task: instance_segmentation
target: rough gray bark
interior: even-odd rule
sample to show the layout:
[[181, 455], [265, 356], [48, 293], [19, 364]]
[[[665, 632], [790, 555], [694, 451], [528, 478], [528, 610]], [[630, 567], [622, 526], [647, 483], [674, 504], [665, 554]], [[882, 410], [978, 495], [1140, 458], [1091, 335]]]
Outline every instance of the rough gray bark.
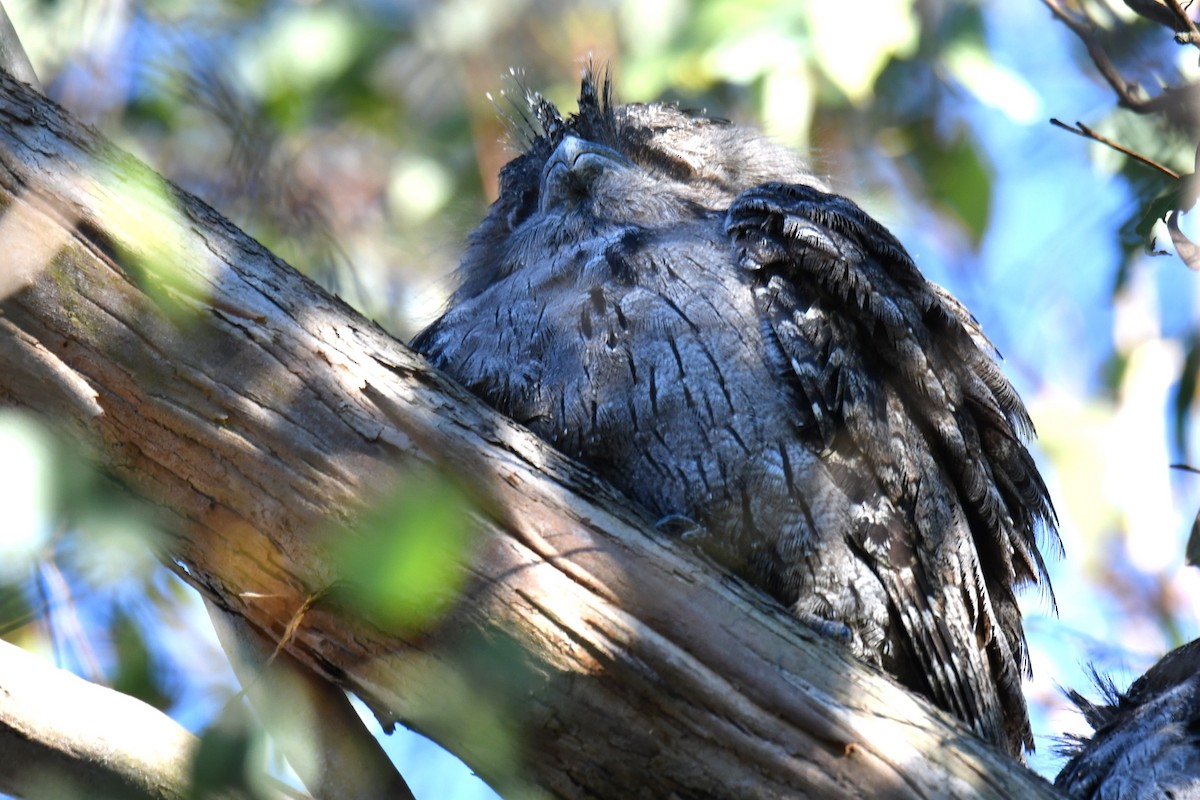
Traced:
[[[0, 403], [37, 410], [89, 445], [97, 461], [163, 508], [178, 532], [165, 555], [205, 595], [277, 641], [296, 623], [286, 650], [319, 674], [360, 694], [384, 720], [401, 720], [439, 740], [504, 793], [526, 780], [554, 797], [1053, 797], [1050, 785], [986, 746], [960, 724], [853, 660], [753, 592], [730, 580], [686, 547], [658, 535], [615, 492], [441, 376], [400, 343], [290, 269], [197, 200], [182, 194], [12, 79], [0, 76], [0, 241], [9, 258], [7, 281], [24, 286], [0, 304]], [[421, 463], [438, 465], [463, 479], [481, 506], [466, 588], [433, 628], [391, 634], [341, 611], [327, 591], [340, 579], [330, 555], [346, 532], [342, 525]], [[509, 749], [477, 734], [476, 708], [456, 712], [455, 701], [471, 691], [501, 705]], [[519, 645], [520, 676], [502, 660], [508, 641]]]

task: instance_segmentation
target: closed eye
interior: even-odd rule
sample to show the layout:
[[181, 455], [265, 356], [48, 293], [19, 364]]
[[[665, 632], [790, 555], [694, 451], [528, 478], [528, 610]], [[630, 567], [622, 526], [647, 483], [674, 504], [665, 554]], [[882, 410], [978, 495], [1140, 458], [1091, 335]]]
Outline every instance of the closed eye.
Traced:
[[697, 176], [697, 171], [690, 161], [671, 151], [656, 147], [638, 148], [635, 160], [645, 169], [680, 182], [686, 182], [693, 179]]

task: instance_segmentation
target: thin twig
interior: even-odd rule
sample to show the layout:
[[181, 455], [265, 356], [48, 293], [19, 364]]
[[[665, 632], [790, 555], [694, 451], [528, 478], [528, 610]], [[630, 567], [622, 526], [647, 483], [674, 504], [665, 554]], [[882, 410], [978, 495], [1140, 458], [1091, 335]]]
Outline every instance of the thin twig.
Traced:
[[[1126, 80], [1109, 57], [1096, 35], [1097, 25], [1090, 18], [1083, 20], [1071, 14], [1056, 0], [1043, 0], [1043, 4], [1079, 38], [1085, 46], [1096, 68], [1117, 95], [1119, 105], [1139, 114], [1165, 113], [1171, 116], [1187, 109], [1198, 86], [1194, 83], [1165, 88], [1156, 96], [1148, 96], [1136, 82]], [[1189, 30], [1176, 35], [1190, 40], [1193, 35]], [[1152, 21], [1168, 24], [1165, 20], [1152, 17]], [[1200, 30], [1194, 35], [1200, 44]], [[1180, 6], [1180, 13], [1187, 14]]]
[[1085, 23], [1069, 13], [1059, 4], [1058, 0], [1042, 0], [1054, 16], [1064, 23], [1084, 44], [1097, 69], [1117, 94], [1120, 104], [1138, 113], [1146, 113], [1147, 98], [1140, 95], [1140, 87], [1135, 83], [1126, 81], [1111, 60], [1095, 35], [1095, 24]]
[[1137, 161], [1160, 171], [1176, 181], [1181, 178], [1179, 173], [1142, 154], [1128, 148], [1105, 137], [1077, 120], [1074, 127], [1066, 124], [1057, 119], [1053, 118], [1049, 122], [1057, 127], [1107, 146]]
[[1178, 0], [1166, 0], [1167, 4], [1174, 13], [1183, 28], [1176, 36], [1176, 40], [1182, 43], [1189, 43], [1195, 45], [1200, 46], [1200, 32], [1195, 23]]

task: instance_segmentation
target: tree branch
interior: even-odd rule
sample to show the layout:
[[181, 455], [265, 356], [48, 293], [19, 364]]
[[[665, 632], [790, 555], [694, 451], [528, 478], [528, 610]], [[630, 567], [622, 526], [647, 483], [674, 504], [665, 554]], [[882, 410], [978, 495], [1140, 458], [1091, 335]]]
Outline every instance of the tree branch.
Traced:
[[[173, 188], [23, 86], [0, 74], [0, 244], [32, 282], [0, 304], [0, 402], [37, 410], [77, 435], [112, 472], [165, 509], [178, 532], [165, 556], [209, 598], [277, 641], [298, 621], [286, 650], [313, 671], [359, 694], [384, 721], [400, 720], [444, 743], [503, 793], [529, 780], [554, 797], [1027, 797], [1053, 797], [1050, 785], [988, 747], [958, 723], [810, 631], [758, 593], [726, 577], [690, 548], [660, 535], [613, 490], [437, 373], [400, 343], [283, 264], [199, 201]], [[465, 482], [483, 510], [475, 516], [476, 538], [464, 561], [465, 587], [438, 621], [420, 630], [387, 631], [345, 612], [333, 591], [296, 616], [310, 598], [354, 577], [337, 573], [335, 555], [351, 519], [423, 464], [434, 464]], [[503, 737], [481, 735], [488, 706]], [[51, 245], [52, 259], [32, 264]]]
[[[1120, 106], [1139, 114], [1161, 113], [1184, 124], [1194, 125], [1196, 112], [1196, 97], [1200, 90], [1200, 84], [1190, 83], [1175, 87], [1163, 87], [1157, 95], [1150, 96], [1135, 82], [1126, 80], [1107, 53], [1098, 36], [1096, 24], [1089, 19], [1081, 19], [1067, 11], [1059, 0], [1042, 0], [1052, 14], [1069, 28], [1085, 46], [1097, 70], [1114, 91]], [[1177, 41], [1189, 43], [1195, 26], [1180, 7], [1177, 16], [1175, 9], [1160, 5], [1156, 0], [1129, 4], [1142, 16], [1177, 30]]]
[[1176, 39], [1179, 43], [1200, 46], [1200, 31], [1193, 20], [1178, 0], [1165, 0], [1174, 15], [1174, 28], [1176, 32]]
[[1102, 135], [1078, 120], [1073, 127], [1055, 118], [1051, 118], [1050, 123], [1054, 126], [1104, 145], [1162, 173], [1173, 180], [1179, 180], [1182, 176], [1175, 171], [1151, 158], [1118, 143]]
[[170, 718], [140, 701], [59, 670], [14, 645], [0, 640], [0, 791], [21, 796], [123, 797], [133, 800], [187, 800], [191, 795], [191, 756], [199, 741]]

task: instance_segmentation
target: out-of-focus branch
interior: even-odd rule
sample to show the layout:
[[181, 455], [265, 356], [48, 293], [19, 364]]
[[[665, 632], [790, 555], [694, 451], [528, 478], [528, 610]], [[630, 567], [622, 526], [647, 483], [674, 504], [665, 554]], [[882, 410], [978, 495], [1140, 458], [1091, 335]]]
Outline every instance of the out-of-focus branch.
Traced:
[[183, 800], [192, 796], [191, 759], [199, 741], [170, 718], [140, 701], [54, 667], [19, 648], [0, 639], [0, 791], [28, 797], [121, 797], [136, 800]]
[[[212, 603], [207, 603], [214, 628], [248, 699], [268, 731], [279, 732], [276, 737], [288, 761], [308, 789], [318, 798], [415, 800], [411, 789], [390, 762], [384, 750], [363, 727], [346, 694], [334, 684], [321, 680], [282, 649], [289, 636], [276, 647], [251, 627]], [[292, 744], [299, 738], [300, 746]]]
[[1077, 17], [1066, 10], [1058, 0], [1042, 0], [1053, 15], [1067, 26], [1084, 44], [1096, 68], [1117, 94], [1120, 105], [1140, 113], [1146, 113], [1144, 109], [1148, 101], [1137, 84], [1126, 80], [1114, 64], [1101, 44], [1096, 34], [1097, 28], [1091, 20]]
[[1200, 30], [1198, 30], [1194, 20], [1190, 17], [1178, 0], [1166, 0], [1167, 4], [1172, 10], [1176, 27], [1176, 41], [1182, 44], [1189, 44], [1200, 46]]
[[1159, 0], [1124, 0], [1125, 5], [1143, 18], [1172, 29], [1177, 32], [1183, 32], [1188, 30], [1189, 18], [1176, 1], [1165, 4]]
[[[1117, 95], [1119, 105], [1139, 114], [1161, 113], [1180, 121], [1190, 120], [1194, 116], [1197, 96], [1200, 92], [1200, 85], [1190, 83], [1175, 87], [1164, 87], [1157, 95], [1151, 96], [1136, 82], [1127, 80], [1111, 59], [1097, 35], [1098, 27], [1090, 18], [1082, 18], [1068, 11], [1059, 0], [1042, 0], [1055, 17], [1066, 25], [1084, 44], [1097, 70]], [[1145, 18], [1176, 30], [1176, 40], [1182, 43], [1192, 43], [1195, 25], [1175, 0], [1171, 0], [1172, 7], [1168, 8], [1152, 0], [1143, 0], [1139, 2], [1126, 2], [1131, 8]]]
[[[1125, 79], [1104, 48], [1097, 34], [1099, 27], [1091, 16], [1087, 5], [1081, 2], [1081, 16], [1070, 13], [1059, 0], [1042, 0], [1054, 16], [1068, 27], [1084, 44], [1096, 68], [1116, 93], [1118, 105], [1142, 115], [1159, 114], [1168, 122], [1194, 131], [1200, 123], [1200, 83], [1187, 83], [1180, 86], [1163, 88], [1157, 96], [1149, 97], [1137, 83]], [[1190, 240], [1179, 227], [1179, 218], [1194, 205], [1193, 173], [1183, 175], [1152, 158], [1107, 138], [1079, 121], [1073, 127], [1052, 118], [1051, 124], [1109, 147], [1169, 177], [1178, 184], [1151, 203], [1146, 215], [1147, 220], [1163, 219], [1177, 254], [1190, 269], [1200, 270], [1200, 246]], [[1175, 31], [1175, 41], [1200, 47], [1200, 31], [1178, 0], [1124, 0], [1139, 16]], [[1197, 166], [1200, 166], [1200, 147], [1197, 148]]]

